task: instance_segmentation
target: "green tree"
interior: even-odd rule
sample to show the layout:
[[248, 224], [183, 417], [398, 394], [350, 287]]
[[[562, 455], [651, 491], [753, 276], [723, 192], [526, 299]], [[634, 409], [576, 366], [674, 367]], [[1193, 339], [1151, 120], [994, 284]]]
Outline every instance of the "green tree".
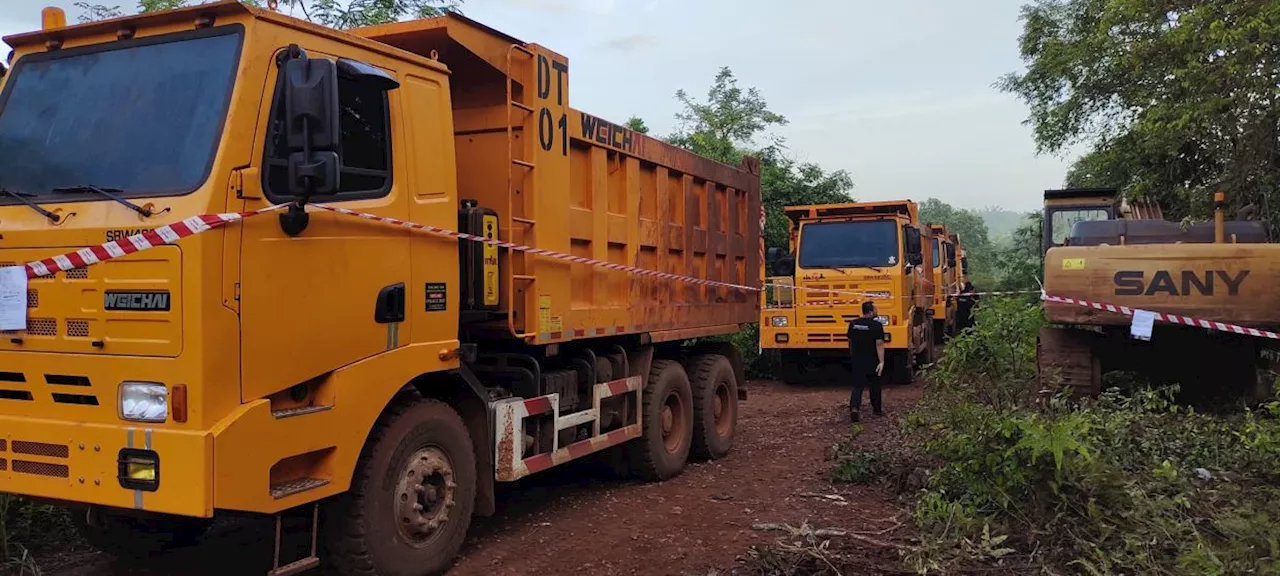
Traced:
[[642, 134], [649, 134], [650, 129], [642, 118], [635, 116], [631, 116], [624, 125], [629, 129]]
[[1037, 0], [1023, 9], [1024, 29], [1020, 44], [1027, 71], [1004, 76], [998, 86], [1021, 97], [1030, 107], [1030, 123], [1041, 152], [1059, 153], [1078, 143], [1090, 148], [1070, 171], [1068, 185], [1116, 186], [1132, 197], [1147, 195], [1160, 201], [1166, 215], [1174, 219], [1208, 216], [1210, 192], [1225, 189], [1233, 206], [1258, 205], [1273, 230], [1280, 221], [1280, 205], [1268, 201], [1280, 186], [1280, 99], [1276, 85], [1280, 74], [1280, 3], [1268, 0]]
[[998, 266], [998, 290], [1036, 290], [1040, 288], [1040, 280], [1043, 275], [1042, 231], [1043, 215], [1038, 212], [1027, 214], [1022, 225], [1017, 229], [1008, 245], [994, 254], [994, 259]]
[[768, 128], [785, 125], [787, 121], [783, 116], [771, 110], [757, 88], [741, 89], [729, 67], [722, 67], [716, 76], [704, 102], [695, 99], [682, 89], [676, 92], [676, 98], [684, 108], [674, 116], [680, 124], [676, 132], [666, 139], [671, 143], [707, 157], [729, 164], [738, 164], [744, 155], [776, 149], [780, 144], [779, 138], [765, 148], [756, 148], [755, 138]]
[[[311, 0], [280, 0], [279, 8], [297, 8], [308, 20], [338, 29], [346, 29], [392, 22], [407, 18], [428, 18], [459, 11], [463, 0]], [[78, 1], [75, 6], [81, 9], [80, 22], [87, 22], [123, 16], [119, 6], [108, 6]], [[202, 3], [204, 0], [138, 0], [138, 11], [142, 13], [183, 7]], [[240, 0], [246, 4], [261, 6], [261, 0]]]
[[309, 20], [338, 29], [349, 29], [397, 21], [406, 18], [425, 18], [439, 16], [449, 12], [458, 12], [463, 0], [315, 0], [308, 6], [304, 0], [285, 0], [289, 6], [300, 6]]
[[[773, 111], [756, 88], [740, 88], [731, 70], [725, 67], [718, 72], [704, 102], [697, 100], [683, 90], [677, 91], [676, 98], [684, 107], [675, 117], [680, 122], [677, 131], [665, 140], [706, 157], [736, 166], [748, 154], [761, 158], [761, 181], [762, 199], [766, 212], [765, 243], [771, 247], [788, 247], [784, 207], [794, 205], [846, 202], [851, 201], [852, 179], [844, 170], [826, 171], [816, 164], [799, 162], [787, 156], [783, 138], [766, 133], [769, 128], [785, 125], [787, 121], [782, 115]], [[763, 137], [767, 142], [762, 145], [756, 140]]]
[[139, 12], [143, 13], [178, 8], [188, 5], [188, 0], [139, 0], [138, 4]]
[[983, 219], [977, 212], [966, 209], [958, 209], [936, 198], [929, 198], [921, 204], [919, 213], [922, 221], [929, 223], [944, 224], [949, 232], [957, 234], [966, 251], [970, 267], [970, 274], [975, 285], [984, 288], [990, 285], [994, 268], [994, 252], [986, 224]]
[[76, 2], [74, 6], [82, 11], [78, 18], [81, 23], [90, 22], [120, 17], [123, 15], [118, 5], [113, 6], [109, 6], [98, 4], [91, 4], [87, 2]]
[[920, 205], [920, 217], [924, 222], [942, 224], [948, 227], [949, 232], [957, 234], [964, 245], [972, 249], [987, 249], [991, 246], [986, 224], [980, 215], [972, 210], [958, 209], [936, 198], [930, 198]]

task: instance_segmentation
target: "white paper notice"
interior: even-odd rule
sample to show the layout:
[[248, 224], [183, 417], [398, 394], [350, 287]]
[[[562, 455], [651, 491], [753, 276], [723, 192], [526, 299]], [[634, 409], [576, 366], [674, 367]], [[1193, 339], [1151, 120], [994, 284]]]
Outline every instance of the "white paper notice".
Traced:
[[1155, 319], [1155, 313], [1150, 311], [1142, 310], [1134, 310], [1131, 326], [1131, 337], [1143, 340], [1151, 340], [1152, 332]]
[[10, 331], [17, 330], [26, 330], [27, 298], [27, 283], [26, 270], [24, 266], [10, 266], [0, 268], [0, 330]]

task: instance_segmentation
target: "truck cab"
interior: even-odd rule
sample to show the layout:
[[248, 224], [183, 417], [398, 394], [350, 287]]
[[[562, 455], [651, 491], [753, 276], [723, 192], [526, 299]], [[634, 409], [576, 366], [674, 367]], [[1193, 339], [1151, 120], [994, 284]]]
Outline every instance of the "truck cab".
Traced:
[[958, 289], [962, 288], [969, 280], [969, 268], [967, 256], [967, 250], [959, 237], [958, 233], [948, 234], [954, 245], [958, 263], [956, 276], [956, 280]]
[[928, 313], [933, 324], [933, 335], [935, 343], [940, 344], [943, 340], [956, 332], [956, 324], [957, 302], [955, 296], [959, 290], [959, 272], [955, 236], [949, 233], [945, 225], [930, 224], [930, 243], [932, 255], [932, 275], [933, 301]]
[[812, 361], [847, 356], [847, 324], [860, 315], [862, 301], [875, 301], [879, 314], [878, 319], [885, 327], [887, 371], [895, 382], [909, 382], [914, 365], [933, 360], [932, 323], [927, 320], [934, 298], [929, 281], [932, 275], [932, 247], [926, 240], [929, 230], [920, 223], [915, 202], [897, 201], [787, 207], [785, 211], [789, 221], [790, 253], [784, 257], [778, 252], [773, 253], [771, 277], [790, 277], [793, 286], [786, 305], [779, 299], [763, 311], [760, 348], [780, 351], [783, 363], [794, 371]]

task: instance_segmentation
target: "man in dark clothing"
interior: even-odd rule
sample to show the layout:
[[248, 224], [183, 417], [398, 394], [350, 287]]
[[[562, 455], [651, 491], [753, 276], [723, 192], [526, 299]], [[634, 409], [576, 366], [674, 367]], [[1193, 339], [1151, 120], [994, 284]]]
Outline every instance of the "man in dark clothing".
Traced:
[[864, 388], [870, 387], [870, 399], [875, 416], [882, 416], [882, 394], [880, 378], [884, 365], [884, 350], [885, 346], [883, 325], [877, 319], [877, 311], [873, 301], [862, 302], [862, 317], [849, 322], [847, 335], [851, 357], [853, 379], [853, 388], [849, 404], [850, 418], [854, 423], [860, 420], [859, 412]]
[[965, 282], [958, 299], [957, 316], [958, 329], [962, 331], [973, 326], [974, 317], [972, 312], [978, 303], [980, 298], [971, 282]]

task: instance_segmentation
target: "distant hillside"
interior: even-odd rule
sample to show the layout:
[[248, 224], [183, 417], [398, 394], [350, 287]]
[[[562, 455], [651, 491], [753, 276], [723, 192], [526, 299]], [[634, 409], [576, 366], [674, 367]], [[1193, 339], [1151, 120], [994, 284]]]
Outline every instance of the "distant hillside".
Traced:
[[982, 219], [988, 230], [988, 235], [992, 240], [1008, 236], [1022, 224], [1025, 214], [1011, 211], [997, 207], [987, 207], [980, 209], [974, 210]]

